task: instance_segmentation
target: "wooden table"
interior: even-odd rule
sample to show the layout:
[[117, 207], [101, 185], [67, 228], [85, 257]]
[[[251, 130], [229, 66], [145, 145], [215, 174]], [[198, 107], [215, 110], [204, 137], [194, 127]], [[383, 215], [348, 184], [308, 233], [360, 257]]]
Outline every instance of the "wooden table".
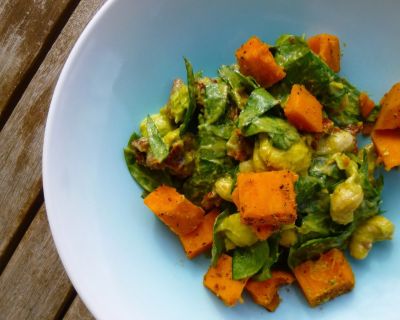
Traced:
[[77, 295], [66, 274], [57, 254], [49, 228], [44, 204], [41, 171], [43, 137], [46, 119], [53, 91], [60, 72], [75, 42], [87, 24], [106, 0], [0, 0], [0, 320], [47, 319], [94, 319]]

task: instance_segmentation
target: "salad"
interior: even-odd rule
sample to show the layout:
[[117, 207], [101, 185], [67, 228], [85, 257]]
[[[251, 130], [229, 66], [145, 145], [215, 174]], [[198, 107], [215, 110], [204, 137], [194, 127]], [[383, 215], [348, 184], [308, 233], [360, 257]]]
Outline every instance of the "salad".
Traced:
[[[380, 208], [383, 179], [379, 173], [380, 167], [390, 170], [400, 165], [400, 83], [396, 84], [377, 104], [340, 75], [340, 44], [336, 35], [320, 34], [307, 39], [303, 36], [282, 35], [272, 47], [254, 36], [235, 51], [237, 64], [220, 66], [217, 77], [208, 77], [199, 72], [194, 72], [191, 63], [185, 58], [187, 80], [174, 80], [168, 101], [157, 114], [149, 115], [140, 123], [140, 133], [133, 133], [124, 151], [127, 165], [132, 177], [143, 189], [144, 203], [179, 239], [188, 258], [192, 259], [203, 253], [211, 252], [210, 266], [204, 277], [204, 285], [229, 307], [242, 301], [242, 293], [245, 289], [257, 304], [273, 312], [279, 305], [278, 287], [297, 283], [311, 307], [316, 306], [351, 290], [356, 282], [345, 252], [356, 259], [365, 259], [375, 242], [392, 239], [395, 226], [383, 216]], [[356, 142], [360, 133], [371, 136], [373, 142], [360, 148]]]

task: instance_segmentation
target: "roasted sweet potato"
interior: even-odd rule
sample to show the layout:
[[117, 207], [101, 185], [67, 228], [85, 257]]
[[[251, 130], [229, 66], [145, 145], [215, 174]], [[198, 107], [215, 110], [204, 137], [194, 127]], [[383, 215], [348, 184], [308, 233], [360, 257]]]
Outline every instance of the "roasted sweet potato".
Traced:
[[284, 224], [294, 223], [296, 219], [296, 207], [294, 185], [297, 175], [289, 171], [268, 171], [270, 172], [248, 173], [239, 173], [237, 181], [240, 206], [239, 211], [243, 222], [249, 224], [260, 226], [262, 225], [277, 226]]
[[400, 128], [400, 82], [394, 85], [384, 96], [381, 100], [382, 109], [379, 113], [374, 130], [380, 130], [393, 129]]
[[240, 205], [239, 193], [239, 189], [237, 187], [233, 190], [232, 195], [232, 200], [234, 204], [235, 204], [238, 209], [239, 209]]
[[148, 195], [144, 200], [144, 202], [159, 218], [162, 221], [177, 235], [185, 235], [195, 230], [203, 220], [204, 213], [203, 209], [195, 205], [171, 187], [162, 185]]
[[296, 84], [292, 86], [291, 92], [286, 105], [284, 109], [284, 112], [289, 122], [293, 124], [297, 129], [308, 132], [323, 132], [323, 121], [322, 106], [316, 98], [302, 85]]
[[309, 304], [313, 307], [332, 299], [351, 290], [354, 286], [355, 280], [351, 267], [341, 250], [334, 248], [320, 256], [318, 260], [308, 260], [295, 267], [293, 271], [298, 282]]
[[375, 104], [373, 100], [369, 98], [369, 96], [364, 92], [362, 92], [359, 97], [359, 102], [360, 112], [364, 119], [368, 118], [369, 115], [374, 108], [375, 106]]
[[269, 46], [258, 38], [253, 36], [236, 51], [237, 62], [241, 71], [244, 75], [251, 76], [263, 87], [269, 87], [271, 86], [285, 77], [285, 72], [275, 61], [273, 56], [269, 49]]
[[319, 34], [309, 38], [307, 42], [311, 50], [315, 53], [335, 72], [340, 72], [340, 45], [338, 37], [334, 35], [328, 34]]
[[389, 170], [395, 167], [400, 165], [400, 129], [393, 129], [391, 130], [374, 130], [371, 135], [372, 140], [378, 153], [384, 164], [386, 169]]
[[179, 236], [181, 242], [186, 254], [189, 259], [192, 259], [202, 253], [210, 249], [212, 245], [213, 237], [213, 228], [214, 222], [219, 213], [218, 210], [213, 210], [205, 215], [202, 222], [200, 224], [195, 230], [188, 234], [182, 235]]
[[241, 295], [243, 291], [247, 281], [247, 279], [239, 280], [232, 280], [232, 259], [229, 255], [223, 254], [219, 259], [216, 266], [214, 267], [211, 266], [208, 271], [204, 277], [204, 285], [218, 297], [228, 306], [234, 306], [237, 302], [242, 300]]
[[293, 283], [295, 279], [292, 274], [284, 271], [272, 271], [272, 277], [267, 280], [259, 282], [260, 281], [249, 280], [244, 288], [248, 291], [254, 302], [264, 307], [269, 311], [274, 311], [279, 306], [280, 300], [278, 292], [279, 287], [283, 285], [287, 285]]

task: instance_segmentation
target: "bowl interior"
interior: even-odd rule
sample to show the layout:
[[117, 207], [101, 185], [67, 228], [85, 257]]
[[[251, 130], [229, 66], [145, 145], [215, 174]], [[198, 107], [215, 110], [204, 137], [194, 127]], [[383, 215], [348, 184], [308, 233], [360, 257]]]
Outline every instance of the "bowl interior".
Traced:
[[[44, 156], [44, 180], [46, 205], [52, 230], [61, 258], [76, 289], [95, 316], [101, 319], [255, 319], [263, 317], [274, 319], [307, 319], [314, 317], [321, 319], [375, 319], [383, 315], [388, 319], [395, 319], [400, 287], [400, 279], [396, 273], [400, 258], [400, 238], [396, 235], [394, 241], [377, 244], [367, 260], [353, 263], [357, 284], [352, 292], [316, 309], [309, 308], [298, 289], [281, 290], [282, 304], [275, 313], [268, 315], [245, 295], [245, 303], [234, 308], [227, 308], [202, 286], [202, 279], [210, 260], [205, 256], [192, 261], [186, 259], [178, 240], [165, 228], [143, 204], [140, 189], [131, 178], [125, 166], [122, 149], [142, 118], [158, 110], [166, 101], [172, 80], [177, 77], [186, 78], [182, 56], [188, 57], [196, 70], [203, 70], [205, 75], [214, 75], [219, 65], [234, 63], [234, 50], [251, 35], [257, 35], [271, 44], [281, 33], [312, 34], [325, 32], [338, 34], [343, 44], [342, 74], [376, 101], [399, 79], [400, 66], [398, 62], [400, 21], [398, 17], [400, 1], [323, 1], [319, 0], [289, 1], [250, 1], [140, 0], [121, 0], [108, 2], [85, 31], [68, 60], [56, 89], [46, 129]], [[383, 209], [396, 224], [400, 225], [398, 191], [399, 171], [386, 174]]]

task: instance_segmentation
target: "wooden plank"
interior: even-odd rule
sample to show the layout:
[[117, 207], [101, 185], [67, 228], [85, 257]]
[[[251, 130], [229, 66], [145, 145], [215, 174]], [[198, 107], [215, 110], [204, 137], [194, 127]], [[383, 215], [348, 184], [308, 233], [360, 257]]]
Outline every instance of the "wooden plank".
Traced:
[[10, 261], [0, 278], [0, 318], [9, 320], [30, 319], [52, 319], [56, 316], [62, 305], [74, 291], [66, 274], [57, 254], [50, 231], [44, 207], [42, 207], [27, 231]]
[[74, 300], [63, 319], [64, 320], [93, 320], [95, 319], [91, 314], [84, 304], [78, 295]]
[[[40, 194], [41, 186], [41, 156], [45, 121], [54, 87], [62, 67], [72, 47], [88, 22], [105, 0], [82, 0], [76, 9], [57, 40], [54, 44], [21, 98], [10, 118], [0, 133], [0, 206], [1, 210], [0, 219], [0, 271], [5, 265], [13, 249], [11, 244], [16, 243], [26, 230], [20, 226], [26, 226], [29, 219], [28, 210]], [[54, 1], [57, 5], [60, 1]]]
[[0, 80], [0, 119], [10, 99], [19, 84], [27, 74], [38, 57], [43, 50], [47, 51], [46, 47], [51, 40], [53, 34], [59, 25], [60, 21], [65, 19], [64, 14], [70, 11], [74, 8], [78, 0], [60, 0], [56, 1], [52, 0], [12, 0], [7, 1], [0, 1]]

